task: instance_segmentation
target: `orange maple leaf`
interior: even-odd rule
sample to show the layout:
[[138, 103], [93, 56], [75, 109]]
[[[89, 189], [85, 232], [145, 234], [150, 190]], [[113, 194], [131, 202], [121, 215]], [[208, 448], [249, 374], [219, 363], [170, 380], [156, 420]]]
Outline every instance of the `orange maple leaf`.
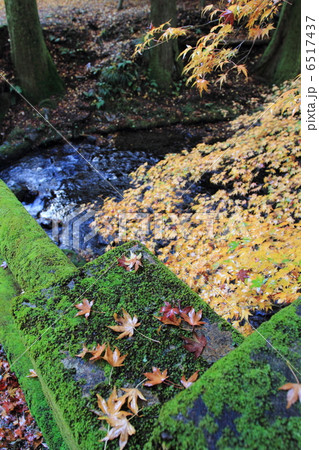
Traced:
[[116, 346], [114, 352], [112, 352], [112, 351], [109, 345], [108, 345], [106, 349], [105, 356], [104, 354], [103, 359], [107, 361], [112, 367], [117, 367], [125, 365], [123, 364], [122, 364], [127, 355], [127, 354], [122, 356], [121, 357], [120, 352]]
[[152, 366], [152, 370], [153, 372], [144, 373], [143, 375], [149, 379], [150, 381], [145, 382], [144, 385], [147, 386], [153, 386], [159, 384], [161, 384], [164, 380], [168, 378], [167, 373], [167, 369], [164, 370], [163, 373], [161, 373], [159, 368], [153, 367]]
[[86, 346], [86, 344], [84, 344], [82, 350], [79, 354], [75, 355], [77, 357], [84, 358], [87, 353], [91, 353], [91, 352]]
[[97, 395], [98, 401], [98, 405], [103, 414], [102, 416], [98, 416], [100, 420], [106, 420], [110, 417], [121, 417], [132, 414], [121, 410], [121, 408], [125, 401], [125, 398], [120, 397], [120, 398], [117, 397], [116, 388], [114, 387], [112, 392], [110, 396], [107, 401], [98, 394]]
[[123, 313], [123, 317], [118, 316], [115, 312], [114, 317], [115, 321], [119, 323], [119, 325], [115, 326], [108, 326], [108, 327], [117, 332], [118, 332], [122, 333], [116, 339], [120, 339], [126, 336], [130, 336], [129, 337], [133, 336], [135, 328], [139, 326], [140, 324], [141, 323], [137, 323], [137, 318], [135, 315], [133, 318], [123, 309], [122, 308]]
[[200, 325], [204, 323], [205, 322], [201, 321], [200, 320], [202, 316], [202, 310], [198, 311], [198, 313], [195, 312], [194, 308], [190, 308], [192, 309], [187, 313], [189, 314], [182, 313], [180, 314], [183, 319], [192, 326]]
[[102, 354], [105, 349], [106, 344], [105, 343], [101, 345], [99, 343], [96, 348], [97, 349], [95, 349], [89, 352], [93, 355], [90, 359], [90, 361], [96, 361], [100, 359], [102, 359]]
[[126, 393], [120, 398], [127, 399], [127, 404], [128, 406], [134, 414], [138, 414], [138, 406], [137, 401], [139, 397], [142, 400], [146, 401], [145, 397], [143, 395], [138, 389], [134, 388], [130, 388], [126, 389], [127, 388], [122, 388]]
[[82, 303], [75, 305], [75, 307], [79, 309], [79, 312], [75, 315], [77, 316], [81, 315], [85, 315], [86, 320], [89, 316], [91, 311], [91, 308], [94, 302], [94, 300], [93, 300], [90, 302], [85, 298]]
[[301, 384], [299, 383], [287, 383], [277, 389], [282, 390], [288, 390], [287, 395], [287, 404], [286, 409], [290, 408], [290, 406], [294, 404], [297, 400], [301, 401]]
[[181, 322], [181, 318], [179, 318], [175, 315], [171, 315], [170, 317], [164, 315], [164, 316], [157, 317], [159, 316], [154, 316], [155, 318], [159, 320], [165, 324], [176, 326], [179, 326]]
[[182, 377], [180, 381], [181, 381], [182, 385], [186, 388], [190, 387], [197, 379], [198, 377], [198, 371], [199, 373], [198, 369], [188, 380], [186, 380], [184, 374]]

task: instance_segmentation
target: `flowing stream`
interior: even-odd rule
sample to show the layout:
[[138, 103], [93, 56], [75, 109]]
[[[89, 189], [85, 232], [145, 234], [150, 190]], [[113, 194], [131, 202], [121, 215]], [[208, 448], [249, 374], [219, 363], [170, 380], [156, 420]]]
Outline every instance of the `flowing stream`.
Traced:
[[[87, 142], [71, 146], [63, 145], [31, 153], [4, 169], [0, 170], [0, 177], [11, 189], [29, 212], [55, 241], [59, 245], [63, 248], [90, 251], [94, 256], [104, 253], [105, 241], [98, 235], [93, 235], [89, 225], [94, 219], [94, 212], [102, 203], [104, 198], [113, 196], [120, 199], [125, 189], [129, 188], [131, 181], [129, 174], [141, 165], [146, 163], [149, 167], [155, 164], [168, 153], [176, 153], [184, 149], [191, 149], [203, 138], [197, 129], [194, 134], [181, 128], [171, 127], [167, 129], [159, 129], [144, 131], [122, 132], [109, 136], [107, 146], [101, 148], [95, 144], [93, 137]], [[95, 210], [82, 206], [91, 203], [95, 204]], [[64, 229], [66, 223], [73, 227], [72, 231]]]

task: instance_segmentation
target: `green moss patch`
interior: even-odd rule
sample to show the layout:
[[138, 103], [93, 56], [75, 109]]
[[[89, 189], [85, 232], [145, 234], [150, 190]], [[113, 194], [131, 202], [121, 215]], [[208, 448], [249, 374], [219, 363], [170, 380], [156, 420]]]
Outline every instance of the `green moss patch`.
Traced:
[[64, 254], [50, 239], [37, 223], [28, 213], [6, 185], [0, 179], [0, 252], [2, 256], [7, 262], [16, 280], [23, 290], [32, 289], [51, 284], [61, 276], [67, 276], [74, 272], [75, 267]]
[[53, 419], [52, 411], [43, 393], [39, 379], [31, 379], [26, 377], [29, 373], [29, 369], [33, 368], [33, 364], [28, 355], [19, 330], [14, 323], [11, 313], [12, 299], [20, 292], [20, 288], [15, 282], [12, 274], [9, 269], [0, 269], [0, 341], [4, 347], [11, 365], [12, 371], [14, 371], [19, 379], [20, 384], [24, 392], [27, 403], [32, 415], [37, 418], [37, 424], [40, 427], [46, 441], [50, 442], [51, 448], [56, 449], [67, 450], [54, 418]]
[[[108, 433], [100, 429], [102, 423], [92, 410], [98, 410], [96, 394], [108, 399], [113, 386], [119, 388], [135, 387], [144, 380], [143, 372], [152, 372], [152, 367], [168, 370], [169, 379], [178, 384], [183, 374], [187, 378], [198, 369], [201, 376], [218, 359], [240, 344], [244, 340], [230, 325], [218, 316], [193, 292], [139, 243], [127, 243], [79, 269], [78, 274], [67, 278], [55, 285], [22, 295], [16, 299], [13, 308], [15, 321], [22, 333], [37, 372], [51, 405], [65, 443], [69, 448], [102, 449], [104, 444], [98, 441]], [[192, 305], [196, 311], [202, 308], [205, 325], [203, 329], [212, 350], [195, 360], [192, 354], [186, 351], [181, 336], [192, 336], [192, 328], [185, 325], [184, 330], [163, 324], [155, 318], [165, 301], [173, 303], [179, 300], [182, 306]], [[132, 417], [131, 422], [137, 433], [129, 438], [129, 448], [142, 449], [150, 435], [162, 405], [180, 391], [178, 387], [161, 384], [150, 388], [139, 386], [148, 401], [143, 403], [140, 417]], [[111, 369], [106, 361], [88, 362], [90, 354], [83, 359], [77, 357], [85, 343], [89, 349], [101, 343], [109, 343], [112, 349], [116, 346], [123, 355], [127, 354], [123, 367]], [[117, 339], [118, 334], [106, 326], [115, 325], [114, 312], [122, 316], [122, 307], [132, 316], [136, 315], [141, 324], [131, 338]], [[131, 249], [136, 252], [142, 252], [142, 266], [135, 272], [130, 272], [117, 265], [117, 259], [124, 254], [128, 255]], [[78, 311], [74, 305], [82, 302], [83, 298], [94, 301], [90, 316], [86, 319], [82, 316], [74, 317]], [[118, 439], [108, 443], [108, 448], [118, 448]], [[154, 342], [144, 338], [140, 333], [161, 342]], [[219, 349], [213, 346], [214, 337], [219, 344]]]
[[241, 346], [217, 362], [190, 388], [176, 396], [173, 400], [164, 405], [151, 437], [145, 449], [163, 448], [168, 449], [206, 449], [210, 448], [223, 449], [237, 448], [254, 449], [295, 449], [300, 448], [300, 402], [295, 403], [287, 410], [286, 405], [287, 391], [278, 391], [278, 388], [288, 382], [296, 383], [295, 378], [286, 361], [287, 359], [300, 379], [300, 301], [296, 302], [278, 313], [245, 340]]

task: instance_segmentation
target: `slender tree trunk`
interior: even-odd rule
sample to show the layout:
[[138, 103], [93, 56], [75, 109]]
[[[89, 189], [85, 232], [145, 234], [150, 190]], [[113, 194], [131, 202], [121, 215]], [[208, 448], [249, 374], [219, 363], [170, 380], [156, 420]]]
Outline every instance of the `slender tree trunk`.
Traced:
[[299, 74], [301, 70], [301, 0], [290, 0], [290, 3], [284, 3], [279, 16], [279, 22], [270, 42], [265, 51], [257, 67], [256, 73], [270, 83], [279, 84], [286, 80], [293, 78]]
[[5, 0], [6, 13], [10, 38], [11, 54], [19, 85], [21, 86], [23, 93], [30, 101], [37, 103], [42, 100], [56, 94], [62, 94], [64, 90], [63, 84], [59, 76], [45, 44], [39, 19], [36, 0]]
[[118, 0], [118, 3], [117, 10], [122, 10], [123, 8], [123, 0]]
[[[180, 76], [182, 66], [181, 61], [177, 59], [179, 53], [177, 41], [174, 39], [156, 46], [151, 49], [150, 58], [150, 66], [151, 76], [157, 83], [161, 90], [166, 90], [170, 88], [174, 74], [176, 77]], [[168, 21], [170, 21], [171, 26], [176, 26], [177, 22], [176, 0], [151, 0], [151, 23], [156, 27]]]

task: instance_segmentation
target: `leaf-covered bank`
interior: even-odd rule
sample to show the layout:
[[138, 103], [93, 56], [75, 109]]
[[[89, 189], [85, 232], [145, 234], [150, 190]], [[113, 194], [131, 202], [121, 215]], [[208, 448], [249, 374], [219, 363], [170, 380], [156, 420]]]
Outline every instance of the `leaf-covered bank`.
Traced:
[[[300, 128], [299, 105], [294, 95], [299, 89], [297, 80], [290, 97], [275, 89], [272, 95], [262, 109], [254, 114], [241, 116], [232, 122], [233, 137], [224, 142], [211, 145], [200, 144], [190, 152], [169, 155], [148, 171], [142, 166], [134, 173], [135, 187], [126, 191], [121, 201], [106, 199], [102, 209], [96, 220], [96, 224], [105, 239], [109, 240], [110, 246], [125, 239], [138, 238], [151, 249], [156, 251], [159, 258], [204, 299], [221, 316], [232, 321], [243, 333], [251, 333], [249, 318], [257, 309], [267, 311], [290, 303], [300, 296]], [[124, 216], [126, 221], [125, 235], [121, 228]]]

